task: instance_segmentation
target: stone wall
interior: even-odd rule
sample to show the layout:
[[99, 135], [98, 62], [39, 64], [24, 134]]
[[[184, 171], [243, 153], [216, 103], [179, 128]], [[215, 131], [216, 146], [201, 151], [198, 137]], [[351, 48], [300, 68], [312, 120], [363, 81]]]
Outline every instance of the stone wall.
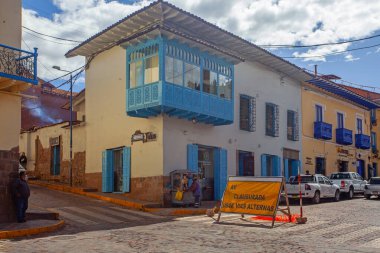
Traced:
[[[51, 146], [43, 147], [39, 138], [37, 136], [36, 143], [36, 162], [35, 169], [33, 175], [39, 179], [58, 182], [62, 183], [69, 184], [69, 171], [70, 166], [69, 164], [69, 160], [63, 160], [63, 149], [69, 149], [69, 147], [64, 146], [60, 143], [60, 175], [51, 175]], [[86, 158], [85, 151], [81, 152], [75, 152], [73, 155], [72, 166], [72, 170], [73, 186], [79, 187], [84, 186], [85, 178], [85, 164]]]
[[0, 150], [0, 222], [10, 222], [16, 220], [15, 213], [15, 208], [12, 196], [12, 185], [15, 180], [18, 176], [18, 152], [14, 151], [8, 151]]

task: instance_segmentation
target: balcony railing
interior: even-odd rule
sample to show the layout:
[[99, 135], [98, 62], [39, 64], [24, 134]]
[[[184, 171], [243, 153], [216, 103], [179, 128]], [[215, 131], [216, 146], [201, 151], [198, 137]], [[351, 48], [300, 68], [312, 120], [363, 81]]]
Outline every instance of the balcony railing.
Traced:
[[127, 105], [127, 112], [129, 116], [140, 117], [147, 117], [156, 116], [162, 113], [165, 113], [170, 116], [181, 118], [214, 125], [222, 125], [231, 124], [233, 121], [233, 104], [232, 100], [221, 98], [217, 96], [201, 92], [200, 91], [184, 87], [163, 82], [157, 82], [157, 83], [145, 85], [137, 88], [127, 89], [127, 96], [128, 100]]
[[364, 149], [369, 149], [371, 144], [370, 143], [370, 136], [362, 134], [356, 134], [355, 137], [355, 145], [357, 148]]
[[336, 141], [338, 144], [347, 145], [351, 145], [353, 142], [352, 131], [348, 129], [342, 128], [338, 128], [340, 129], [336, 129]]
[[10, 79], [17, 80], [34, 84], [37, 84], [37, 48], [34, 48], [34, 52], [30, 52], [26, 51], [16, 48], [1, 44], [0, 45], [0, 77], [8, 78]]
[[327, 140], [331, 140], [332, 138], [332, 125], [324, 122], [319, 121], [321, 122], [314, 122], [314, 138]]

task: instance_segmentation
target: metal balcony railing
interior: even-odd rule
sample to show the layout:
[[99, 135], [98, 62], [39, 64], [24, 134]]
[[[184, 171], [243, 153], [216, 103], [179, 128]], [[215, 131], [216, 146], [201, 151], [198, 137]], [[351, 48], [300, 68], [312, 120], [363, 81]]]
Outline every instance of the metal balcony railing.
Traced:
[[37, 79], [37, 48], [34, 48], [34, 52], [30, 52], [9, 46], [0, 44], [0, 77], [4, 77], [7, 78], [26, 82], [34, 84], [37, 84], [38, 80]]

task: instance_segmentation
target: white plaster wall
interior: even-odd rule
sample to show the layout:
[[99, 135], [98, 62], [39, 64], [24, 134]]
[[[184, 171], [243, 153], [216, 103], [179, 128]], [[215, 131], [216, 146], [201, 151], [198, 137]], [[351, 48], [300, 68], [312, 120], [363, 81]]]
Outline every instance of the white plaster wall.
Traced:
[[[165, 117], [164, 122], [164, 172], [166, 176], [171, 171], [177, 169], [186, 169], [187, 165], [187, 144], [193, 143], [224, 148], [228, 150], [228, 175], [236, 175], [237, 160], [236, 155], [237, 150], [241, 150], [254, 152], [255, 160], [255, 175], [259, 176], [261, 173], [261, 154], [270, 154], [282, 157], [283, 148], [287, 148], [301, 151], [301, 141], [287, 141], [287, 109], [298, 111], [299, 121], [299, 128], [301, 131], [301, 83], [285, 76], [281, 82], [281, 75], [268, 68], [257, 63], [241, 63], [235, 67], [235, 79], [234, 96], [235, 100], [234, 111], [234, 123], [226, 126], [211, 126], [199, 123], [195, 124], [187, 120]], [[243, 131], [239, 129], [239, 98], [240, 94], [244, 94], [256, 97], [256, 132], [251, 132]], [[270, 137], [265, 135], [265, 102], [271, 102], [278, 105], [280, 111], [279, 115], [280, 119], [279, 124], [279, 137]], [[302, 155], [300, 151], [299, 156], [301, 160]]]

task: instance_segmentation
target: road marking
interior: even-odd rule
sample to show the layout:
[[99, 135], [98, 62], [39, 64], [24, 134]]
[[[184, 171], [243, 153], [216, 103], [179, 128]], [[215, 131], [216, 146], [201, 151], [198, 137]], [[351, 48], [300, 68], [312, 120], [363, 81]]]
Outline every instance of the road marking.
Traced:
[[101, 211], [108, 214], [108, 213], [114, 216], [115, 216], [129, 220], [137, 221], [142, 219], [139, 217], [134, 216], [130, 214], [127, 214], [124, 210], [120, 211], [112, 210], [108, 207], [90, 207], [93, 209], [97, 209], [95, 210]]
[[321, 235], [336, 231], [339, 231], [339, 233], [345, 230], [342, 229], [352, 226], [356, 225], [355, 224], [345, 223], [344, 224], [332, 225], [326, 225], [326, 228], [324, 228], [317, 230], [309, 232], [307, 232], [305, 233], [309, 236], [312, 235], [314, 236]]
[[380, 238], [373, 240], [361, 245], [361, 247], [376, 248], [380, 248]]
[[[365, 236], [366, 234], [370, 234], [374, 232], [379, 231], [380, 229], [379, 227], [369, 226], [371, 227], [361, 228], [363, 229], [358, 229], [352, 232], [343, 234], [336, 237], [330, 238], [327, 240], [336, 243], [348, 241], [352, 240], [356, 238]], [[343, 231], [342, 231], [343, 233], [345, 232]], [[359, 226], [358, 224], [357, 227]]]
[[116, 219], [113, 218], [102, 214], [93, 212], [89, 210], [77, 207], [66, 207], [63, 209], [66, 209], [79, 213], [92, 217], [97, 219], [111, 223], [119, 223], [123, 222], [123, 221]]
[[56, 212], [63, 216], [63, 218], [66, 218], [73, 221], [86, 225], [93, 225], [98, 223], [93, 221], [92, 221], [77, 215], [61, 210], [63, 209], [48, 208], [47, 210], [54, 212]]
[[151, 218], [157, 219], [161, 219], [164, 217], [148, 213], [141, 211], [136, 211], [124, 208], [114, 207], [109, 207], [115, 210], [122, 211], [120, 212], [125, 212], [133, 214], [140, 216]]

